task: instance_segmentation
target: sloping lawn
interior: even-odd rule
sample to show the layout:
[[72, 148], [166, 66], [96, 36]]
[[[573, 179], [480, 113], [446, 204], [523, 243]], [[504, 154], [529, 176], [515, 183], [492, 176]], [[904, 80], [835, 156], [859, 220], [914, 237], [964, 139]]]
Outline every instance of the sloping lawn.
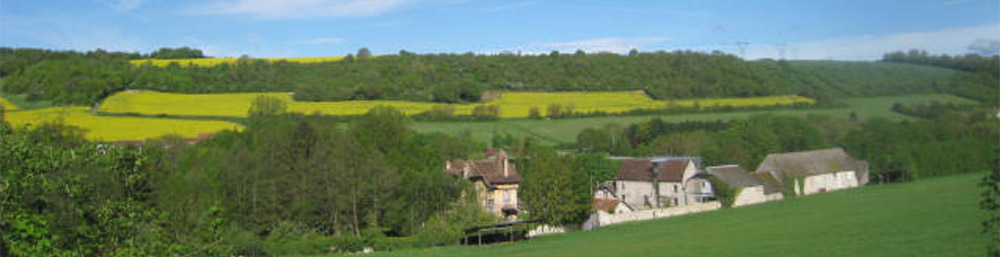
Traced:
[[486, 246], [460, 246], [382, 253], [374, 256], [656, 256], [839, 256], [984, 256], [985, 239], [979, 234], [979, 222], [986, 216], [977, 206], [980, 189], [975, 186], [983, 174], [977, 173], [927, 179], [910, 183], [873, 186], [857, 189], [803, 197], [765, 204], [680, 217], [610, 226], [596, 231], [580, 232], [543, 237], [517, 243]]

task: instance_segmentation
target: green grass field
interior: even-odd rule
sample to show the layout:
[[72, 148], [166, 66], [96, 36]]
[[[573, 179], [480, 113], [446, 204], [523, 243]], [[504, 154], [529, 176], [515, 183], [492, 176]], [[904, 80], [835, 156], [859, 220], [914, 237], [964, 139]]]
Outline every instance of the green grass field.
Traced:
[[928, 179], [909, 183], [871, 186], [863, 188], [803, 197], [758, 205], [672, 218], [609, 226], [598, 230], [546, 236], [522, 242], [485, 246], [459, 246], [380, 253], [372, 256], [500, 256], [511, 257], [534, 256], [628, 256], [733, 256], [748, 257], [801, 256], [983, 256], [986, 239], [980, 235], [980, 221], [985, 218], [985, 212], [978, 209], [979, 189], [975, 186], [983, 174], [975, 173]]
[[456, 135], [464, 131], [470, 131], [475, 139], [481, 142], [489, 142], [494, 133], [509, 133], [516, 136], [533, 136], [540, 139], [542, 143], [553, 145], [557, 144], [574, 142], [577, 134], [585, 128], [600, 127], [610, 123], [618, 124], [623, 126], [656, 117], [660, 117], [668, 122], [677, 122], [689, 120], [726, 120], [749, 117], [753, 115], [768, 114], [804, 117], [810, 114], [822, 114], [846, 117], [852, 112], [856, 113], [861, 120], [873, 117], [881, 117], [893, 120], [907, 119], [908, 117], [891, 111], [891, 106], [895, 103], [923, 103], [934, 101], [975, 104], [975, 101], [951, 95], [937, 94], [926, 95], [912, 95], [859, 98], [851, 98], [843, 100], [847, 107], [820, 109], [789, 109], [712, 113], [694, 113], [663, 115], [633, 116], [615, 116], [546, 120], [512, 119], [484, 122], [415, 122], [414, 129], [423, 132], [441, 132]]

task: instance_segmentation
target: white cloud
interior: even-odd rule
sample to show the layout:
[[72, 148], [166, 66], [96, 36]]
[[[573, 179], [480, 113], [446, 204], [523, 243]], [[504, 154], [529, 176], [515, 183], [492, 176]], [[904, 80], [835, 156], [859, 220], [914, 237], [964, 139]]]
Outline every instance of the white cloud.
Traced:
[[490, 52], [493, 54], [501, 52], [519, 52], [523, 54], [546, 54], [552, 51], [558, 51], [561, 53], [572, 53], [581, 50], [588, 53], [608, 52], [624, 54], [633, 49], [641, 49], [650, 45], [665, 42], [670, 40], [670, 38], [658, 37], [636, 38], [605, 37], [601, 38], [563, 42], [533, 43], [512, 48], [503, 48], [495, 52]]
[[[964, 54], [970, 52], [969, 45], [975, 42], [985, 40], [997, 40], [1000, 36], [1000, 23], [988, 25], [941, 30], [937, 31], [909, 32], [883, 36], [864, 36], [813, 41], [793, 42], [786, 43], [784, 58], [789, 59], [825, 59], [848, 60], [875, 60], [881, 58], [884, 53], [895, 51], [903, 51], [911, 49], [922, 49], [933, 54]], [[747, 47], [746, 54], [746, 59], [773, 58], [780, 58], [779, 48], [774, 44], [752, 44]], [[731, 49], [719, 49], [734, 52], [735, 47], [726, 47]], [[701, 50], [709, 50], [707, 46]]]
[[345, 40], [341, 38], [318, 38], [314, 39], [308, 40], [302, 42], [302, 43], [307, 44], [329, 44], [340, 43], [345, 42]]
[[101, 2], [116, 12], [123, 13], [131, 12], [133, 10], [141, 6], [144, 2], [144, 0], [106, 0]]
[[199, 14], [244, 14], [266, 19], [326, 18], [361, 17], [375, 16], [395, 9], [415, 0], [287, 0], [283, 1], [273, 0], [227, 0], [200, 7], [192, 12]]
[[0, 31], [4, 32], [4, 37], [0, 38], [0, 45], [12, 45], [4, 39], [16, 38], [23, 42], [23, 46], [73, 50], [82, 51], [90, 51], [98, 48], [111, 51], [148, 51], [147, 44], [143, 39], [133, 34], [128, 33], [117, 26], [78, 20], [65, 17], [24, 17], [12, 15], [0, 16]]

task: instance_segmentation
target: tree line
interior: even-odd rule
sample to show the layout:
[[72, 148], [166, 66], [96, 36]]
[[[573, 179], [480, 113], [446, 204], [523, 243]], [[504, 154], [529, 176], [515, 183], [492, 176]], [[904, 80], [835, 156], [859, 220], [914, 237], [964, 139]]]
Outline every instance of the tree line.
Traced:
[[658, 99], [671, 99], [713, 97], [742, 97], [793, 94], [803, 95], [825, 102], [844, 97], [897, 94], [960, 91], [967, 95], [994, 90], [990, 80], [964, 79], [970, 72], [951, 72], [881, 63], [859, 62], [744, 60], [721, 52], [705, 53], [689, 51], [632, 52], [628, 55], [575, 53], [571, 54], [554, 52], [544, 55], [415, 54], [403, 51], [395, 55], [348, 55], [343, 61], [307, 64], [242, 58], [234, 63], [207, 67], [172, 65], [164, 67], [130, 65], [127, 61], [138, 58], [201, 57], [200, 51], [192, 49], [165, 49], [149, 54], [98, 51], [82, 52], [0, 48], [0, 74], [4, 79], [3, 93], [27, 94], [29, 100], [52, 100], [59, 104], [92, 105], [110, 94], [127, 89], [142, 89], [187, 93], [258, 92], [295, 92], [296, 100], [319, 101], [386, 99], [452, 103], [480, 101], [485, 91], [585, 91], [643, 90]]
[[[995, 85], [1000, 85], [1000, 56], [996, 55], [990, 56], [982, 56], [977, 54], [955, 55], [932, 55], [922, 50], [914, 49], [905, 52], [901, 51], [886, 53], [880, 61], [887, 62], [906, 63], [947, 68], [966, 72], [956, 74], [954, 81], [955, 87], [953, 93], [965, 97], [978, 100], [995, 106], [1000, 105], [1000, 99], [996, 96], [1000, 95], [1000, 89]], [[978, 85], [994, 85], [989, 87], [983, 87]]]

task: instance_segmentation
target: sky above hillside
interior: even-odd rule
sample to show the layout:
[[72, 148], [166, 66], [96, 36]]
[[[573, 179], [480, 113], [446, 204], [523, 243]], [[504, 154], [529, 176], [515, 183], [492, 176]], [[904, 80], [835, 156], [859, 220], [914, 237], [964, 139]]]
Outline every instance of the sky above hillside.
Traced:
[[366, 46], [376, 54], [389, 54], [404, 50], [420, 53], [547, 53], [551, 51], [624, 52], [634, 48], [643, 51], [673, 50], [722, 51], [749, 59], [768, 58], [855, 60], [875, 60], [888, 51], [920, 48], [936, 54], [995, 53], [1000, 49], [1000, 0], [763, 1], [602, 1], [398, 0], [215, 0], [195, 1], [119, 0], [0, 0], [0, 46], [76, 50], [104, 50], [149, 52], [161, 47], [189, 46], [202, 49], [210, 56], [291, 57], [310, 56], [343, 56]]

